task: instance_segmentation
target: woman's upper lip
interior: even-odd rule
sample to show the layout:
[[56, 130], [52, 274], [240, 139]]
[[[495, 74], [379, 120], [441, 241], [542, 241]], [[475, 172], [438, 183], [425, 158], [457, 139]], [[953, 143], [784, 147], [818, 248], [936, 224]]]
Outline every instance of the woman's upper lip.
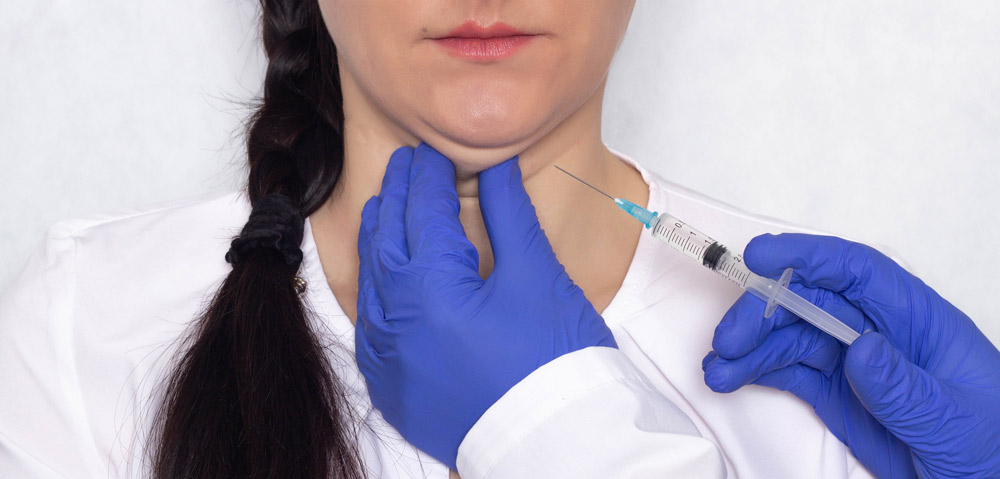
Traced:
[[482, 26], [474, 20], [469, 20], [460, 25], [444, 36], [435, 39], [448, 38], [471, 38], [482, 39], [523, 35], [527, 34], [509, 25], [499, 22], [494, 23], [487, 27]]

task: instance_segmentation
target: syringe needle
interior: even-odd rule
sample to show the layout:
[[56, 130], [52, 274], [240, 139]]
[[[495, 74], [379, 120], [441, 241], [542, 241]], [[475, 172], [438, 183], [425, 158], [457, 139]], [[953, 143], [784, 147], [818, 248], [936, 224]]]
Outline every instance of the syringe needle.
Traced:
[[[614, 198], [557, 165], [552, 166], [614, 201], [619, 207], [648, 228], [653, 236], [733, 282], [768, 303], [766, 315], [770, 316], [776, 306], [781, 305], [787, 310], [848, 345], [859, 337], [859, 333], [817, 306], [793, 292], [787, 286], [793, 270], [788, 269], [779, 281], [756, 275], [747, 268], [740, 257], [733, 258], [725, 247], [674, 217], [649, 210], [622, 198]], [[704, 247], [691, 246], [701, 244], [703, 239]], [[663, 224], [668, 224], [663, 228], [659, 228]], [[681, 234], [673, 233], [681, 230]]]
[[615, 198], [611, 196], [590, 184], [569, 172], [563, 169], [557, 165], [552, 165], [556, 168], [591, 188], [612, 200], [615, 200]]

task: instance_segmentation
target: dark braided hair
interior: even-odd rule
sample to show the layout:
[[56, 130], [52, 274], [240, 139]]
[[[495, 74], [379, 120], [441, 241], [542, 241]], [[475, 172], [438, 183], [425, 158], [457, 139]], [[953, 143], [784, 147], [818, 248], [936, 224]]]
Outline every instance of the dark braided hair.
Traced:
[[[156, 478], [355, 478], [364, 475], [353, 433], [345, 418], [347, 409], [343, 389], [333, 372], [293, 286], [298, 262], [274, 248], [245, 248], [230, 254], [234, 266], [205, 312], [192, 329], [189, 345], [165, 384], [165, 398], [157, 414], [153, 434], [152, 470]], [[249, 167], [248, 194], [256, 213], [262, 198], [298, 210], [284, 236], [302, 238], [301, 220], [320, 207], [332, 192], [343, 163], [343, 109], [335, 46], [323, 22], [317, 0], [261, 0], [263, 41], [268, 60], [262, 103], [250, 120], [247, 138]]]

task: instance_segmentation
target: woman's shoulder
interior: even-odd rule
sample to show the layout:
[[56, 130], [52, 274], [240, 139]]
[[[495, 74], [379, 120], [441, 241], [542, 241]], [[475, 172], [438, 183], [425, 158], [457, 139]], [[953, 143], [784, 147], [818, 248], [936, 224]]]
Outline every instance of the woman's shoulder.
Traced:
[[188, 258], [192, 261], [201, 260], [210, 255], [218, 256], [220, 261], [226, 250], [229, 242], [239, 231], [249, 214], [249, 205], [243, 193], [233, 192], [223, 194], [175, 201], [144, 210], [102, 214], [59, 222], [50, 228], [45, 242], [71, 242], [79, 266], [98, 266], [104, 268], [120, 265], [139, 274], [146, 265], [162, 266], [163, 262]]
[[139, 246], [160, 240], [167, 240], [185, 236], [191, 237], [196, 233], [236, 227], [236, 234], [249, 214], [249, 204], [243, 192], [231, 192], [221, 194], [177, 200], [140, 210], [105, 213], [61, 221], [50, 228], [49, 237], [70, 237], [88, 246], [104, 242], [131, 239]]
[[[129, 441], [140, 436], [144, 408], [188, 325], [196, 318], [229, 269], [223, 254], [250, 212], [246, 201], [237, 193], [193, 201], [183, 201], [148, 210], [65, 221], [55, 224], [20, 274], [0, 297], [0, 364], [13, 366], [0, 369], [0, 395], [9, 401], [0, 414], [0, 427], [4, 432], [3, 446], [33, 460], [0, 464], [0, 475], [29, 476], [107, 475], [107, 467], [126, 463], [120, 455], [138, 451]], [[81, 449], [80, 440], [93, 441]]]
[[209, 290], [228, 271], [224, 256], [230, 241], [239, 231], [249, 214], [249, 204], [241, 193], [229, 193], [211, 197], [178, 201], [146, 210], [94, 216], [63, 221], [52, 226], [22, 272], [3, 295], [5, 299], [15, 296], [30, 300], [39, 307], [72, 300], [67, 307], [75, 313], [91, 312], [97, 316], [105, 313], [115, 317], [138, 312], [135, 307], [156, 307], [158, 299], [169, 302], [177, 298]]

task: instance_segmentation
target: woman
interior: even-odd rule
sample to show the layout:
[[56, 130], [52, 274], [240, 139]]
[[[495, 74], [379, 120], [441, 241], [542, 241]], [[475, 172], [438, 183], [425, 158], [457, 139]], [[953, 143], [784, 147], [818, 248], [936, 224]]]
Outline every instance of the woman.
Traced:
[[[710, 343], [712, 328], [740, 291], [674, 254], [648, 243], [639, 226], [603, 199], [549, 166], [557, 164], [617, 195], [691, 220], [727, 244], [743, 244], [761, 232], [790, 229], [787, 225], [753, 217], [671, 184], [608, 150], [600, 139], [601, 102], [608, 66], [628, 23], [633, 3], [604, 0], [581, 5], [573, 0], [509, 2], [286, 1], [264, 1], [263, 38], [269, 60], [264, 99], [249, 128], [249, 203], [236, 195], [114, 220], [68, 222], [53, 228], [45, 245], [0, 304], [4, 409], [0, 416], [1, 470], [9, 476], [275, 476], [279, 477], [446, 476], [446, 466], [408, 445], [373, 411], [352, 356], [358, 273], [357, 241], [363, 203], [379, 191], [388, 158], [397, 147], [426, 141], [454, 163], [464, 231], [479, 253], [479, 275], [489, 275], [493, 261], [477, 198], [477, 173], [517, 155], [528, 193], [555, 254], [615, 335], [614, 340], [656, 388], [690, 417], [699, 434], [719, 447], [730, 475], [746, 477], [840, 477], [868, 475], [804, 404], [773, 390], [749, 389], [726, 396], [714, 395], [702, 384], [699, 363]], [[486, 31], [487, 35], [518, 36], [508, 55], [456, 48], [454, 38], [484, 33], [479, 28], [501, 23], [515, 28]], [[274, 238], [293, 238], [302, 247], [254, 248]]]

